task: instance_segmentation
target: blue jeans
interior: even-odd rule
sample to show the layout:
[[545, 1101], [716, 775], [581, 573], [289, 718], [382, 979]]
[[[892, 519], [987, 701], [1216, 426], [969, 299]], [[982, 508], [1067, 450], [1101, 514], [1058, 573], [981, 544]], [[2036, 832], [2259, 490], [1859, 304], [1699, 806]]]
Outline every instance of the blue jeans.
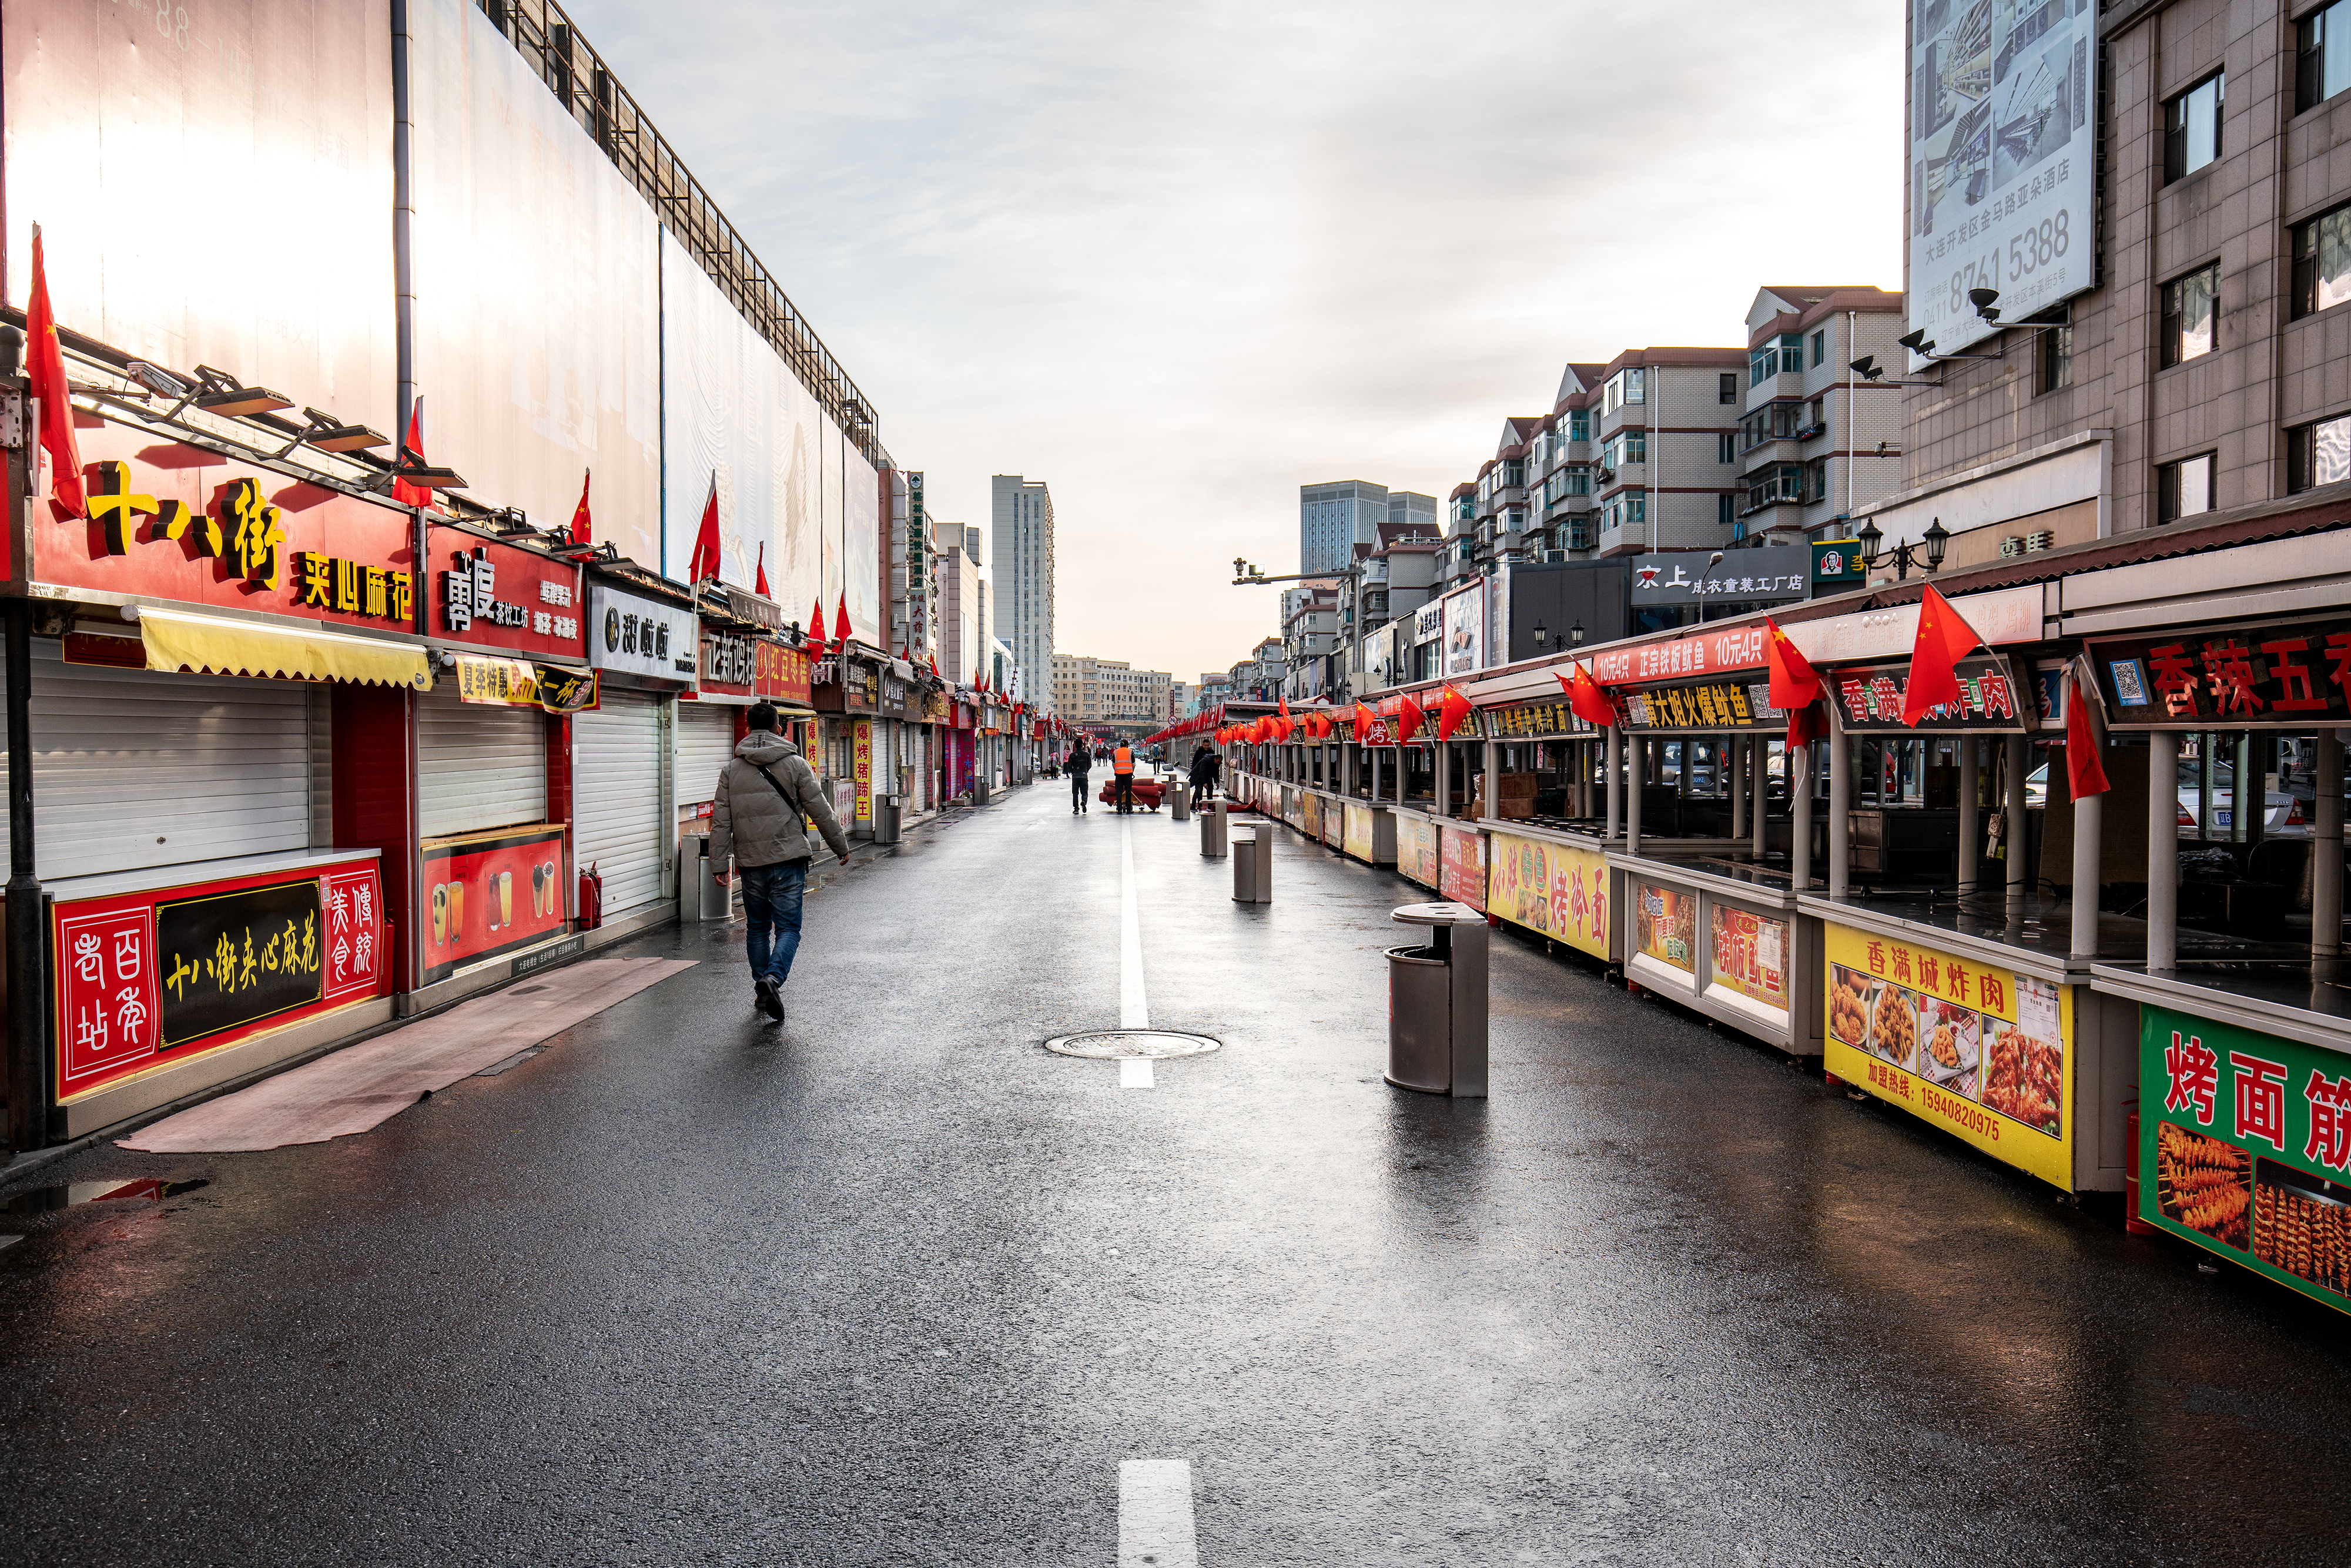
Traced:
[[800, 942], [803, 900], [810, 860], [805, 857], [771, 865], [741, 868], [745, 908], [747, 921], [746, 953], [755, 981], [764, 976], [781, 987], [787, 979]]

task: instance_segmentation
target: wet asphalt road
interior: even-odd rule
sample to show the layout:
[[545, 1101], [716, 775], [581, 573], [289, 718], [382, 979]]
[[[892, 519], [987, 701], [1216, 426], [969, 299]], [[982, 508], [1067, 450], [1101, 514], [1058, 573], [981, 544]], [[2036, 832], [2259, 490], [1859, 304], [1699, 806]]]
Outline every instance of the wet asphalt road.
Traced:
[[1395, 1563], [2334, 1563], [2351, 1542], [2351, 1338], [2338, 1315], [2119, 1226], [1755, 1046], [1510, 939], [1494, 946], [1492, 1101], [1452, 1103], [1384, 1085], [1385, 912], [1417, 892], [1283, 834], [1272, 907], [1232, 905], [1227, 863], [1199, 861], [1195, 829], [1146, 814], [1132, 823], [1152, 1023], [1222, 1038], [1219, 1054], [1158, 1064], [1153, 1090], [1120, 1090], [1116, 1065], [1048, 1055], [1044, 1036], [1119, 1020], [1119, 821], [1041, 783], [815, 894], [784, 1030], [751, 1018], [737, 932], [661, 932], [621, 950], [705, 959], [496, 1077], [467, 1080], [364, 1136], [264, 1154], [162, 1156], [93, 1149], [37, 1180], [158, 1176], [211, 1184], [183, 1195], [0, 1218], [28, 1239], [0, 1253], [0, 1554], [21, 1563], [1114, 1564], [1121, 1459], [1188, 1459], [1207, 1568]]

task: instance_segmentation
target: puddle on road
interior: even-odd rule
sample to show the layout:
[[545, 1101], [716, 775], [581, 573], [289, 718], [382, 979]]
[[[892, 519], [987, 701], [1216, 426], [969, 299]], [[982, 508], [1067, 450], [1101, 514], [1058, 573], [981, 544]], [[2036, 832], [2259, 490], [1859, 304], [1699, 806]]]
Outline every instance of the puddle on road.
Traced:
[[59, 1210], [87, 1203], [129, 1199], [162, 1200], [209, 1186], [208, 1179], [170, 1182], [155, 1178], [63, 1184], [27, 1190], [6, 1200], [4, 1211], [11, 1215], [28, 1215]]

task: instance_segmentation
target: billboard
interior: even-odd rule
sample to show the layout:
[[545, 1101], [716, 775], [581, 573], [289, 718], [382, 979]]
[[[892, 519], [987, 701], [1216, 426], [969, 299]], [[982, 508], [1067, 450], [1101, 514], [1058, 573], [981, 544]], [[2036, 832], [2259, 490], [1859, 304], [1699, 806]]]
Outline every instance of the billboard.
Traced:
[[1485, 580], [1479, 580], [1442, 598], [1442, 673], [1447, 677], [1473, 673], [1484, 667], [1485, 622]]
[[2092, 287], [2094, 280], [2095, 13], [2081, 0], [1909, 0], [1907, 320], [1944, 352], [1954, 352], [2001, 329], [1980, 318], [1967, 294], [1976, 287], [1998, 289], [2000, 315], [2010, 324]]
[[[519, 507], [542, 527], [568, 524], [589, 472], [596, 537], [646, 567], [659, 566], [661, 487], [659, 228], [652, 210], [511, 45], [469, 0], [412, 0], [414, 215], [415, 383], [424, 405], [423, 446], [430, 460], [464, 475], [471, 497], [491, 507]], [[386, 234], [381, 209], [368, 233]]]
[[50, 296], [62, 325], [187, 375], [200, 362], [388, 434], [394, 422], [391, 23], [388, 0], [242, 0], [235, 5], [12, 5], [0, 8], [0, 96], [6, 102], [5, 253], [8, 298], [20, 306], [29, 296], [29, 225], [43, 226]]

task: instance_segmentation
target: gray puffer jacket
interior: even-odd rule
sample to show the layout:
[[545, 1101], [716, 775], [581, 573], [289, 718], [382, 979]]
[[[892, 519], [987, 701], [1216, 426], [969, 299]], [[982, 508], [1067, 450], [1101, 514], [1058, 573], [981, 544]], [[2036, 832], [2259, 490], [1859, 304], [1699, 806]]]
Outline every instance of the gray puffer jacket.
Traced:
[[[834, 854], [845, 860], [852, 850], [816, 776], [797, 747], [772, 732], [756, 730], [746, 736], [719, 777], [714, 805], [709, 852], [716, 865], [723, 866], [730, 854], [745, 869], [808, 858], [810, 853], [802, 818], [812, 819]], [[798, 810], [792, 810], [760, 771], [761, 767], [791, 796]]]

